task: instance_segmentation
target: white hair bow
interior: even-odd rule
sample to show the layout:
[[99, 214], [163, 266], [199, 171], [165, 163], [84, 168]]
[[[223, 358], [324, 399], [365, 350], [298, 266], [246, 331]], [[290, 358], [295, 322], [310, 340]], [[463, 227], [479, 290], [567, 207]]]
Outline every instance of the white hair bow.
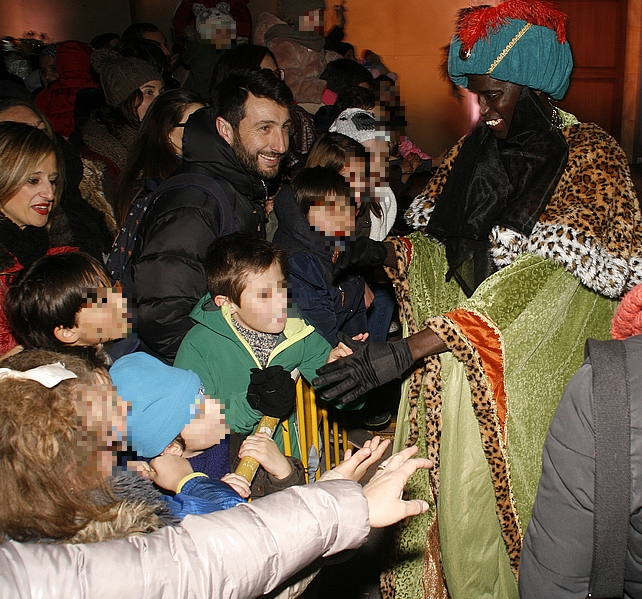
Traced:
[[33, 380], [48, 388], [52, 388], [64, 380], [77, 378], [76, 374], [66, 369], [62, 363], [58, 362], [52, 364], [40, 366], [26, 371], [18, 371], [7, 368], [0, 368], [0, 381], [6, 378], [13, 378], [23, 380]]

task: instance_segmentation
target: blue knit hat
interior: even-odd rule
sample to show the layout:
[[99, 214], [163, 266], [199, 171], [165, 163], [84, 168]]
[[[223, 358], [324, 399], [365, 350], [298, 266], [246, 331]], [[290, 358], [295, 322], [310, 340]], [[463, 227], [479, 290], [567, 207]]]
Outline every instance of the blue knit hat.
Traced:
[[125, 400], [131, 402], [132, 409], [128, 419], [129, 436], [132, 448], [139, 456], [150, 458], [158, 456], [176, 437], [190, 421], [194, 414], [196, 398], [201, 390], [201, 382], [198, 376], [193, 372], [170, 366], [143, 352], [137, 352], [125, 356], [115, 361], [110, 370], [110, 375], [119, 395]]
[[456, 33], [450, 45], [448, 63], [449, 76], [456, 85], [468, 87], [468, 75], [488, 75], [495, 79], [540, 90], [555, 100], [561, 100], [568, 89], [573, 63], [570, 47], [566, 39], [566, 15], [550, 3], [533, 0], [507, 0], [493, 7], [481, 7], [464, 10], [459, 20]]

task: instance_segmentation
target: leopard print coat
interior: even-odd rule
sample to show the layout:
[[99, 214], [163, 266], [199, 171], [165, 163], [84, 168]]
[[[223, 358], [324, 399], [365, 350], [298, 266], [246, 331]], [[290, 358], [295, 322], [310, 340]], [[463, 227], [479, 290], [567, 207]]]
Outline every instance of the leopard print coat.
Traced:
[[[494, 227], [491, 234], [491, 252], [496, 265], [500, 268], [511, 264], [523, 253], [532, 253], [553, 261], [578, 277], [583, 284], [600, 294], [610, 298], [618, 298], [632, 287], [642, 282], [642, 223], [638, 199], [632, 182], [625, 154], [615, 140], [596, 125], [587, 122], [562, 129], [569, 146], [569, 156], [567, 166], [552, 197], [530, 236], [525, 236], [499, 226]], [[462, 144], [463, 138], [450, 152], [424, 192], [414, 200], [406, 214], [408, 224], [418, 230], [426, 225], [448, 177]]]

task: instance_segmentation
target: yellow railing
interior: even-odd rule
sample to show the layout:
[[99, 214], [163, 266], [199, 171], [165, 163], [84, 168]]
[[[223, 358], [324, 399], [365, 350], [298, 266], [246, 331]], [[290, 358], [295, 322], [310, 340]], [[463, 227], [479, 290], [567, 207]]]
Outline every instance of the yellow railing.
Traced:
[[[316, 452], [324, 461], [325, 470], [329, 470], [341, 461], [341, 456], [349, 447], [347, 432], [342, 423], [342, 416], [341, 412], [331, 407], [324, 401], [317, 398], [313, 388], [300, 377], [297, 383], [296, 408], [296, 417], [298, 428], [298, 443], [300, 450], [302, 463], [306, 472], [306, 482], [308, 482], [308, 458], [311, 447], [315, 448]], [[282, 422], [283, 430], [284, 451], [285, 455], [292, 455], [291, 432], [288, 427], [288, 421]], [[318, 468], [315, 474], [315, 479], [319, 478], [322, 469]], [[321, 436], [321, 444], [319, 438], [319, 432]]]

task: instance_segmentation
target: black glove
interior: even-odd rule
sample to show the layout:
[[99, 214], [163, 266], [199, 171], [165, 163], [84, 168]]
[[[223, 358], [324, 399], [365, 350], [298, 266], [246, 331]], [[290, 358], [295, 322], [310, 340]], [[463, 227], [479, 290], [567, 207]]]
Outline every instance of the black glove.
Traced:
[[406, 339], [393, 342], [356, 342], [343, 333], [338, 333], [339, 340], [352, 349], [354, 354], [325, 365], [317, 370], [318, 377], [311, 381], [315, 387], [330, 386], [322, 392], [322, 398], [326, 400], [338, 398], [344, 404], [354, 401], [370, 390], [380, 386], [400, 376], [411, 367], [414, 361]]
[[333, 275], [335, 279], [345, 272], [354, 269], [362, 269], [377, 268], [382, 266], [387, 256], [387, 246], [382, 242], [378, 242], [365, 237], [359, 237], [344, 251], [339, 253], [339, 257], [333, 267]]
[[294, 408], [296, 400], [296, 384], [288, 371], [284, 370], [282, 366], [276, 365], [263, 369], [255, 368], [251, 369], [251, 381], [248, 387], [247, 400], [250, 406], [268, 416], [277, 418], [281, 420], [290, 414]]

